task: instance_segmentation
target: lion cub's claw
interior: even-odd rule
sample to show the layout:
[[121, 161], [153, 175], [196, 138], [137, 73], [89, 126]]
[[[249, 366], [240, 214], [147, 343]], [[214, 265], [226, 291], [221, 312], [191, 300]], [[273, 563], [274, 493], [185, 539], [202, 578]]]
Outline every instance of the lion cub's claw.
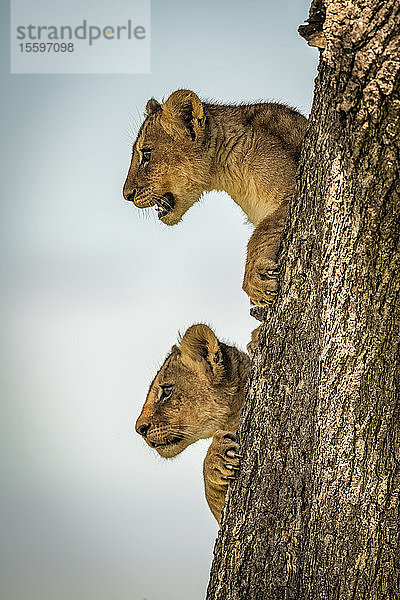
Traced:
[[240, 468], [240, 459], [242, 456], [237, 451], [239, 447], [236, 441], [235, 433], [224, 431], [217, 431], [209, 448], [205, 461], [205, 476], [212, 485], [220, 487], [228, 485], [231, 481], [235, 479]]
[[243, 289], [249, 296], [252, 303], [257, 306], [272, 306], [278, 295], [280, 268], [273, 260], [258, 259], [253, 262], [249, 261], [246, 267], [243, 285]]
[[262, 280], [275, 279], [279, 279], [280, 273], [280, 268], [278, 267], [275, 269], [269, 269], [265, 272], [267, 273], [259, 273], [259, 275]]
[[261, 295], [263, 293], [266, 297], [265, 299], [261, 299], [258, 301], [259, 305], [265, 306], [266, 305], [273, 305], [274, 301], [278, 295], [278, 291], [273, 291], [265, 290], [260, 292]]
[[274, 279], [278, 279], [280, 275], [281, 271], [280, 266], [276, 267], [278, 268], [267, 270], [267, 274], [270, 278]]
[[235, 480], [237, 477], [238, 472], [240, 469], [240, 467], [238, 466], [225, 465], [228, 466], [226, 467], [233, 471], [232, 475], [227, 476], [225, 479], [230, 480]]

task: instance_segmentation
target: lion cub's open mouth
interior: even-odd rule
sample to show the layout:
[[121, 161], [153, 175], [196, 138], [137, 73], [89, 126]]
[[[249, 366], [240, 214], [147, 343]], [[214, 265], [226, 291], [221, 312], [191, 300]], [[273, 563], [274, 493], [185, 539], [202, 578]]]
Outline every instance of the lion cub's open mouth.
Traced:
[[165, 193], [161, 198], [156, 200], [155, 206], [158, 213], [158, 218], [161, 219], [166, 216], [174, 209], [175, 203], [174, 197], [172, 193]]
[[180, 442], [183, 438], [183, 436], [177, 436], [168, 441], [164, 443], [158, 443], [150, 442], [151, 446], [154, 448], [166, 447], [171, 446]]

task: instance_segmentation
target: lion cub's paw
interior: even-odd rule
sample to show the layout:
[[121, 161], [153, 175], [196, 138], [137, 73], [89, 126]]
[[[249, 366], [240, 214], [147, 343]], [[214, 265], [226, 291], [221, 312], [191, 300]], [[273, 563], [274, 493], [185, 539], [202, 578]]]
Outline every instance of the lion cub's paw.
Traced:
[[249, 296], [252, 303], [258, 306], [271, 306], [275, 301], [278, 294], [280, 269], [278, 264], [273, 260], [262, 258], [256, 258], [255, 260], [247, 262], [245, 272], [243, 284], [243, 289]]
[[235, 479], [240, 465], [239, 461], [241, 457], [239, 453], [239, 446], [236, 441], [236, 435], [234, 432], [222, 431], [217, 431], [209, 448], [204, 463], [204, 475], [210, 485], [220, 487], [226, 487], [231, 480]]

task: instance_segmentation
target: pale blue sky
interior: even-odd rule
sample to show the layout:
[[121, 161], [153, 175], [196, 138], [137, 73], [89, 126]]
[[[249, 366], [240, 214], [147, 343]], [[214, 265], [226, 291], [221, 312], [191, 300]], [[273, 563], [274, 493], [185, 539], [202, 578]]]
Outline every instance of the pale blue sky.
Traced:
[[200, 600], [204, 596], [217, 528], [203, 497], [201, 466], [207, 444], [197, 444], [173, 461], [162, 461], [132, 431], [151, 377], [179, 332], [195, 321], [212, 323], [218, 335], [244, 347], [257, 323], [248, 316], [248, 300], [241, 289], [246, 243], [251, 231], [239, 209], [223, 194], [211, 194], [187, 214], [182, 225], [166, 229], [155, 217], [147, 219], [120, 196], [130, 157], [129, 129], [140, 121], [147, 98], [164, 96], [178, 87], [192, 88], [201, 96], [229, 102], [266, 99], [283, 100], [309, 114], [318, 55], [296, 33], [308, 13], [308, 1], [286, 0], [279, 2], [222, 0], [197, 2], [152, 0], [152, 71], [150, 75], [9, 75], [8, 8], [1, 3], [2, 174], [1, 231], [2, 322], [1, 375], [2, 444], [1, 457], [2, 512], [0, 596], [7, 600]]

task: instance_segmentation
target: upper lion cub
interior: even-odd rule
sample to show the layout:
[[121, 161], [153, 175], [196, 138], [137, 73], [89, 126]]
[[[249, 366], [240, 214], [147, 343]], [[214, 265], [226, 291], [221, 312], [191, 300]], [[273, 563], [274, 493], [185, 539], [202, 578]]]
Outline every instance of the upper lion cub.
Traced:
[[169, 226], [179, 222], [183, 215], [200, 197], [205, 191], [225, 190], [248, 216], [249, 221], [256, 227], [249, 241], [243, 287], [253, 303], [259, 305], [269, 304], [278, 292], [276, 255], [287, 212], [288, 201], [292, 193], [299, 156], [307, 122], [306, 118], [295, 110], [279, 103], [261, 103], [246, 105], [221, 105], [202, 102], [194, 92], [184, 89], [173, 92], [162, 105], [153, 98], [146, 105], [147, 116], [140, 129], [134, 145], [132, 159], [123, 192], [125, 198], [140, 208], [155, 206], [160, 219]]

